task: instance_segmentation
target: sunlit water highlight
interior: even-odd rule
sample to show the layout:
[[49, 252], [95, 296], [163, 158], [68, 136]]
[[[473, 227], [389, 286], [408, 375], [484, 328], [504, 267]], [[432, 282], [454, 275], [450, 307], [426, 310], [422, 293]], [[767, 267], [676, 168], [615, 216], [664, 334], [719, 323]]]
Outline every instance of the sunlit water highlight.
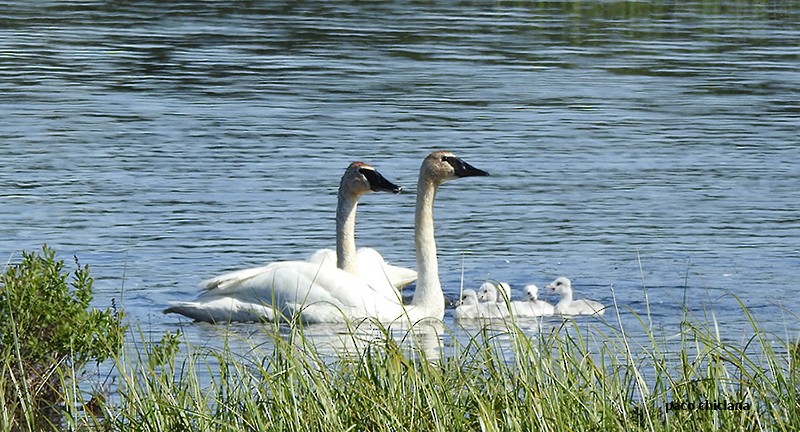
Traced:
[[[578, 295], [619, 306], [621, 323], [641, 328], [634, 311], [666, 335], [675, 334], [684, 315], [715, 318], [729, 340], [747, 339], [749, 330], [738, 300], [777, 338], [796, 339], [800, 269], [800, 120], [800, 11], [777, 3], [692, 2], [659, 6], [632, 2], [351, 3], [334, 1], [241, 3], [145, 2], [120, 4], [61, 2], [11, 2], [0, 11], [0, 152], [0, 254], [11, 262], [45, 242], [67, 259], [74, 255], [94, 268], [97, 306], [119, 300], [133, 325], [155, 334], [181, 327], [190, 340], [214, 343], [206, 327], [160, 314], [169, 301], [194, 298], [200, 281], [226, 271], [286, 259], [296, 259], [334, 243], [333, 220], [338, 179], [350, 160], [368, 161], [408, 192], [397, 196], [367, 195], [359, 209], [358, 243], [377, 248], [394, 263], [413, 267], [413, 197], [419, 163], [433, 149], [448, 148], [493, 176], [447, 183], [437, 196], [436, 221], [441, 273], [448, 301], [457, 299], [461, 284], [470, 289], [489, 278], [510, 281], [518, 298], [525, 283], [545, 284], [559, 275], [571, 276]], [[456, 336], [468, 334], [454, 328], [450, 309], [444, 322]], [[605, 315], [616, 326], [615, 313]]]

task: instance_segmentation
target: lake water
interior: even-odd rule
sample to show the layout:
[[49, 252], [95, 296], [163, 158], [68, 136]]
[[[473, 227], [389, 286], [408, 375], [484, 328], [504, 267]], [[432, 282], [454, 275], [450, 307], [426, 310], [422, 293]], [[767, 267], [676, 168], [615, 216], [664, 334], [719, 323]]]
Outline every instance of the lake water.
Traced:
[[[318, 248], [333, 247], [336, 191], [343, 169], [353, 160], [366, 161], [406, 189], [401, 195], [373, 194], [363, 197], [358, 216], [358, 245], [375, 247], [396, 264], [413, 267], [413, 205], [419, 163], [431, 150], [449, 149], [492, 176], [448, 182], [437, 194], [436, 224], [441, 276], [448, 300], [457, 298], [462, 280], [469, 289], [490, 278], [511, 282], [517, 298], [527, 282], [542, 286], [561, 274], [572, 278], [578, 295], [612, 305], [614, 293], [623, 323], [639, 326], [632, 312], [646, 313], [666, 335], [677, 331], [684, 305], [694, 317], [713, 313], [727, 339], [744, 339], [748, 331], [737, 297], [776, 338], [800, 338], [800, 50], [800, 9], [789, 2], [669, 2], [663, 5], [634, 2], [351, 2], [326, 0], [297, 2], [5, 2], [0, 11], [0, 256], [6, 264], [47, 242], [68, 262], [74, 254], [94, 269], [97, 307], [120, 301], [133, 325], [153, 334], [182, 327], [191, 340], [213, 340], [218, 330], [160, 313], [169, 301], [195, 298], [199, 281], [223, 272], [278, 260], [303, 258]], [[452, 309], [448, 309], [445, 325], [452, 326]]]

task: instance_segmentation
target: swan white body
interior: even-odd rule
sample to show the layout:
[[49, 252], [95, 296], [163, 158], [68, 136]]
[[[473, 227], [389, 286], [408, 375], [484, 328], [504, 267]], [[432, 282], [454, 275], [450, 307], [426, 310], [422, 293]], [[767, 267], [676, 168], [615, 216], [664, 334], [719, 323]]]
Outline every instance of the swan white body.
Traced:
[[480, 302], [478, 295], [474, 290], [468, 289], [463, 291], [460, 302], [454, 311], [453, 315], [455, 320], [496, 319], [503, 319], [509, 316], [508, 309], [504, 303], [492, 302]]
[[527, 301], [514, 301], [510, 302], [510, 307], [514, 316], [522, 318], [528, 317], [551, 316], [554, 314], [554, 306], [548, 302], [538, 299], [538, 286], [532, 284], [525, 286], [526, 295], [528, 299]]
[[416, 280], [416, 271], [388, 264], [377, 250], [370, 248], [362, 248], [357, 251], [355, 241], [355, 226], [357, 205], [361, 196], [371, 191], [388, 191], [399, 193], [401, 188], [391, 183], [370, 166], [361, 162], [352, 162], [341, 178], [337, 199], [336, 224], [336, 250], [320, 249], [310, 256], [307, 261], [322, 265], [335, 266], [360, 277], [372, 286], [382, 290], [391, 287], [399, 289]]
[[603, 315], [605, 306], [596, 301], [583, 299], [573, 300], [573, 290], [571, 286], [571, 281], [565, 277], [559, 277], [545, 287], [560, 295], [561, 299], [554, 307], [554, 313], [562, 315]]
[[509, 284], [504, 282], [485, 281], [480, 287], [478, 293], [478, 300], [482, 302], [501, 303], [505, 303], [511, 299], [511, 288]]
[[[336, 218], [336, 243], [338, 252], [330, 249], [319, 249], [306, 260], [321, 267], [337, 267], [361, 278], [374, 289], [392, 296], [395, 289], [399, 289], [416, 280], [416, 271], [388, 264], [377, 250], [370, 248], [362, 248], [356, 251], [355, 240], [355, 225], [357, 206], [361, 196], [371, 191], [384, 191], [399, 193], [401, 188], [387, 180], [372, 167], [362, 162], [352, 162], [343, 175], [338, 191]], [[226, 276], [235, 281], [243, 276], [242, 271], [248, 278], [262, 271], [270, 271], [268, 266], [256, 268], [232, 272], [214, 279], [214, 284], [221, 284]]]
[[400, 320], [414, 322], [428, 318], [441, 320], [444, 316], [445, 302], [439, 278], [434, 232], [433, 205], [437, 188], [445, 181], [460, 177], [489, 175], [464, 162], [448, 152], [433, 152], [422, 162], [418, 183], [415, 217], [415, 244], [418, 282], [410, 305], [404, 305], [398, 291], [371, 285], [353, 273], [346, 271], [347, 265], [339, 268], [306, 261], [291, 261], [276, 263], [257, 269], [240, 270], [206, 281], [203, 285], [205, 290], [196, 301], [176, 304], [164, 311], [182, 314], [196, 320], [216, 322], [238, 320], [282, 320], [297, 317], [306, 322], [333, 322], [364, 318], [373, 318], [385, 323]]
[[[388, 283], [396, 289], [401, 289], [418, 279], [416, 270], [389, 264], [378, 251], [372, 248], [363, 247], [357, 249], [355, 254], [356, 258], [355, 273], [363, 279], [367, 281], [372, 285]], [[309, 262], [333, 266], [337, 264], [337, 254], [335, 250], [329, 249], [319, 249], [306, 260]]]

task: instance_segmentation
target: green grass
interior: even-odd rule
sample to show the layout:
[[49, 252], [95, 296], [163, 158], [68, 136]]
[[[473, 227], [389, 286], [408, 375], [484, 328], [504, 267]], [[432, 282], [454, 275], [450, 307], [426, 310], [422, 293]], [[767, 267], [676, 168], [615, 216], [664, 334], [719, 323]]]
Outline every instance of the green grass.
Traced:
[[[158, 341], [126, 329], [125, 348], [102, 365], [109, 372], [100, 381], [112, 380], [111, 386], [87, 383], [83, 360], [75, 358], [77, 337], [66, 332], [54, 341], [66, 351], [52, 357], [53, 348], [41, 349], [44, 339], [18, 325], [30, 308], [10, 309], [23, 301], [11, 299], [12, 289], [28, 292], [59, 292], [68, 300], [75, 296], [66, 287], [67, 276], [45, 250], [43, 261], [29, 255], [24, 278], [7, 271], [3, 292], [11, 326], [0, 330], [6, 341], [0, 351], [0, 430], [135, 430], [136, 431], [424, 430], [426, 431], [622, 430], [629, 431], [800, 431], [800, 345], [786, 336], [779, 337], [764, 330], [740, 301], [741, 321], [749, 325], [747, 340], [734, 340], [720, 328], [711, 310], [697, 318], [684, 311], [680, 328], [668, 335], [653, 330], [648, 308], [646, 317], [613, 304], [604, 318], [584, 317], [565, 321], [554, 318], [542, 322], [537, 332], [531, 329], [531, 321], [510, 321], [472, 328], [469, 332], [449, 330], [440, 323], [420, 323], [411, 329], [387, 328], [371, 321], [330, 331], [333, 326], [304, 327], [300, 323], [248, 327], [260, 332], [254, 339], [222, 326], [213, 329], [223, 336], [212, 347], [192, 344], [180, 333], [167, 333]], [[57, 360], [45, 369], [23, 366], [32, 351]], [[91, 287], [87, 271], [78, 265], [74, 287]], [[50, 412], [43, 415], [39, 388], [46, 384]], [[35, 303], [40, 309], [60, 311], [52, 302]], [[75, 310], [97, 315], [80, 303]], [[333, 339], [320, 337], [322, 329], [336, 336]]]
[[[442, 326], [428, 326], [412, 331], [392, 331], [374, 324], [366, 332], [353, 330], [351, 348], [340, 356], [319, 348], [302, 327], [262, 326], [266, 343], [239, 348], [247, 342], [235, 335], [216, 348], [196, 347], [174, 334], [157, 343], [144, 342], [140, 334], [131, 355], [116, 359], [119, 389], [93, 416], [77, 408], [66, 420], [69, 428], [81, 429], [162, 431], [167, 430], [223, 431], [258, 430], [426, 430], [435, 431], [472, 430], [620, 430], [633, 431], [800, 430], [798, 344], [784, 342], [762, 331], [743, 305], [743, 316], [749, 320], [754, 336], [744, 344], [725, 342], [714, 322], [685, 322], [673, 341], [652, 334], [642, 319], [642, 328], [623, 330], [594, 319], [566, 321], [534, 335], [512, 323], [480, 329], [470, 338], [443, 337], [450, 342], [434, 351], [425, 345], [431, 331], [446, 331]], [[703, 401], [741, 403], [738, 409], [703, 409]], [[694, 409], [668, 410], [669, 405], [695, 403]], [[626, 335], [645, 332], [636, 344]]]
[[81, 265], [75, 257], [75, 271], [67, 271], [63, 261], [55, 259], [55, 252], [45, 245], [38, 254], [23, 252], [21, 263], [6, 266], [0, 274], [0, 407], [0, 429], [38, 430], [41, 425], [60, 424], [62, 402], [70, 397], [67, 393], [75, 386], [68, 383], [65, 377], [70, 376], [76, 383], [87, 364], [103, 361], [112, 357], [122, 346], [126, 331], [122, 321], [122, 313], [113, 306], [105, 310], [91, 308], [93, 279], [89, 276], [89, 266]]

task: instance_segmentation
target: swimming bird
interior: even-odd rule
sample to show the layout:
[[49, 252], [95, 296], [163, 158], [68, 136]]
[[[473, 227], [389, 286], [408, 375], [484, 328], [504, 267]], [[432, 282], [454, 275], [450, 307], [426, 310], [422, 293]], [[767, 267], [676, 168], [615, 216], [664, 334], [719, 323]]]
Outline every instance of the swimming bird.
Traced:
[[563, 277], [559, 277], [545, 287], [560, 295], [560, 301], [554, 306], [554, 313], [562, 315], [594, 315], [592, 314], [603, 315], [605, 306], [596, 301], [583, 299], [573, 300], [573, 291], [570, 279]]
[[[362, 279], [375, 289], [388, 295], [395, 295], [396, 290], [416, 280], [416, 271], [390, 265], [383, 258], [378, 251], [371, 248], [363, 248], [358, 253], [355, 244], [355, 224], [357, 205], [361, 196], [370, 192], [387, 192], [398, 193], [403, 189], [391, 182], [373, 167], [363, 162], [352, 162], [342, 176], [337, 195], [336, 226], [336, 242], [338, 253], [330, 249], [320, 249], [306, 260], [320, 267], [337, 267]], [[229, 272], [203, 283], [206, 290], [214, 287], [210, 285], [223, 287], [236, 284], [243, 280], [251, 279], [262, 273], [269, 273], [277, 262], [268, 265]], [[169, 308], [166, 312], [173, 312]]]
[[548, 302], [538, 299], [538, 286], [534, 284], [530, 284], [524, 287], [528, 301], [512, 301], [509, 305], [514, 316], [523, 318], [528, 317], [550, 316], [554, 314], [554, 306]]
[[336, 217], [336, 250], [328, 249], [320, 249], [310, 256], [306, 261], [327, 265], [332, 265], [351, 273], [357, 275], [374, 287], [389, 284], [394, 288], [400, 289], [416, 280], [417, 274], [415, 270], [388, 264], [376, 249], [363, 247], [356, 250], [355, 237], [355, 225], [357, 205], [361, 196], [371, 191], [384, 191], [399, 193], [402, 188], [388, 181], [374, 168], [362, 162], [352, 162], [341, 178], [338, 194]]
[[195, 301], [174, 303], [165, 313], [178, 313], [199, 321], [219, 322], [223, 321], [284, 320], [296, 317], [305, 322], [336, 322], [364, 318], [371, 318], [383, 322], [403, 321], [412, 323], [428, 318], [443, 320], [445, 303], [438, 271], [438, 263], [434, 232], [434, 199], [439, 186], [449, 180], [464, 177], [489, 175], [486, 172], [474, 167], [447, 151], [436, 151], [427, 156], [421, 165], [418, 179], [415, 218], [415, 248], [418, 277], [416, 289], [409, 305], [404, 305], [402, 297], [397, 292], [389, 293], [373, 287], [358, 277], [341, 269], [305, 261], [289, 261], [270, 264], [267, 269], [256, 272], [243, 271], [235, 279], [225, 275], [203, 282], [204, 291]]
[[511, 288], [509, 284], [505, 282], [487, 281], [480, 286], [478, 293], [478, 300], [481, 302], [485, 302], [498, 303], [496, 302], [505, 303], [511, 299]]
[[509, 316], [508, 309], [504, 303], [492, 302], [480, 302], [478, 295], [473, 289], [467, 289], [462, 292], [461, 301], [454, 311], [453, 316], [456, 321], [463, 320], [488, 319], [502, 319]]

